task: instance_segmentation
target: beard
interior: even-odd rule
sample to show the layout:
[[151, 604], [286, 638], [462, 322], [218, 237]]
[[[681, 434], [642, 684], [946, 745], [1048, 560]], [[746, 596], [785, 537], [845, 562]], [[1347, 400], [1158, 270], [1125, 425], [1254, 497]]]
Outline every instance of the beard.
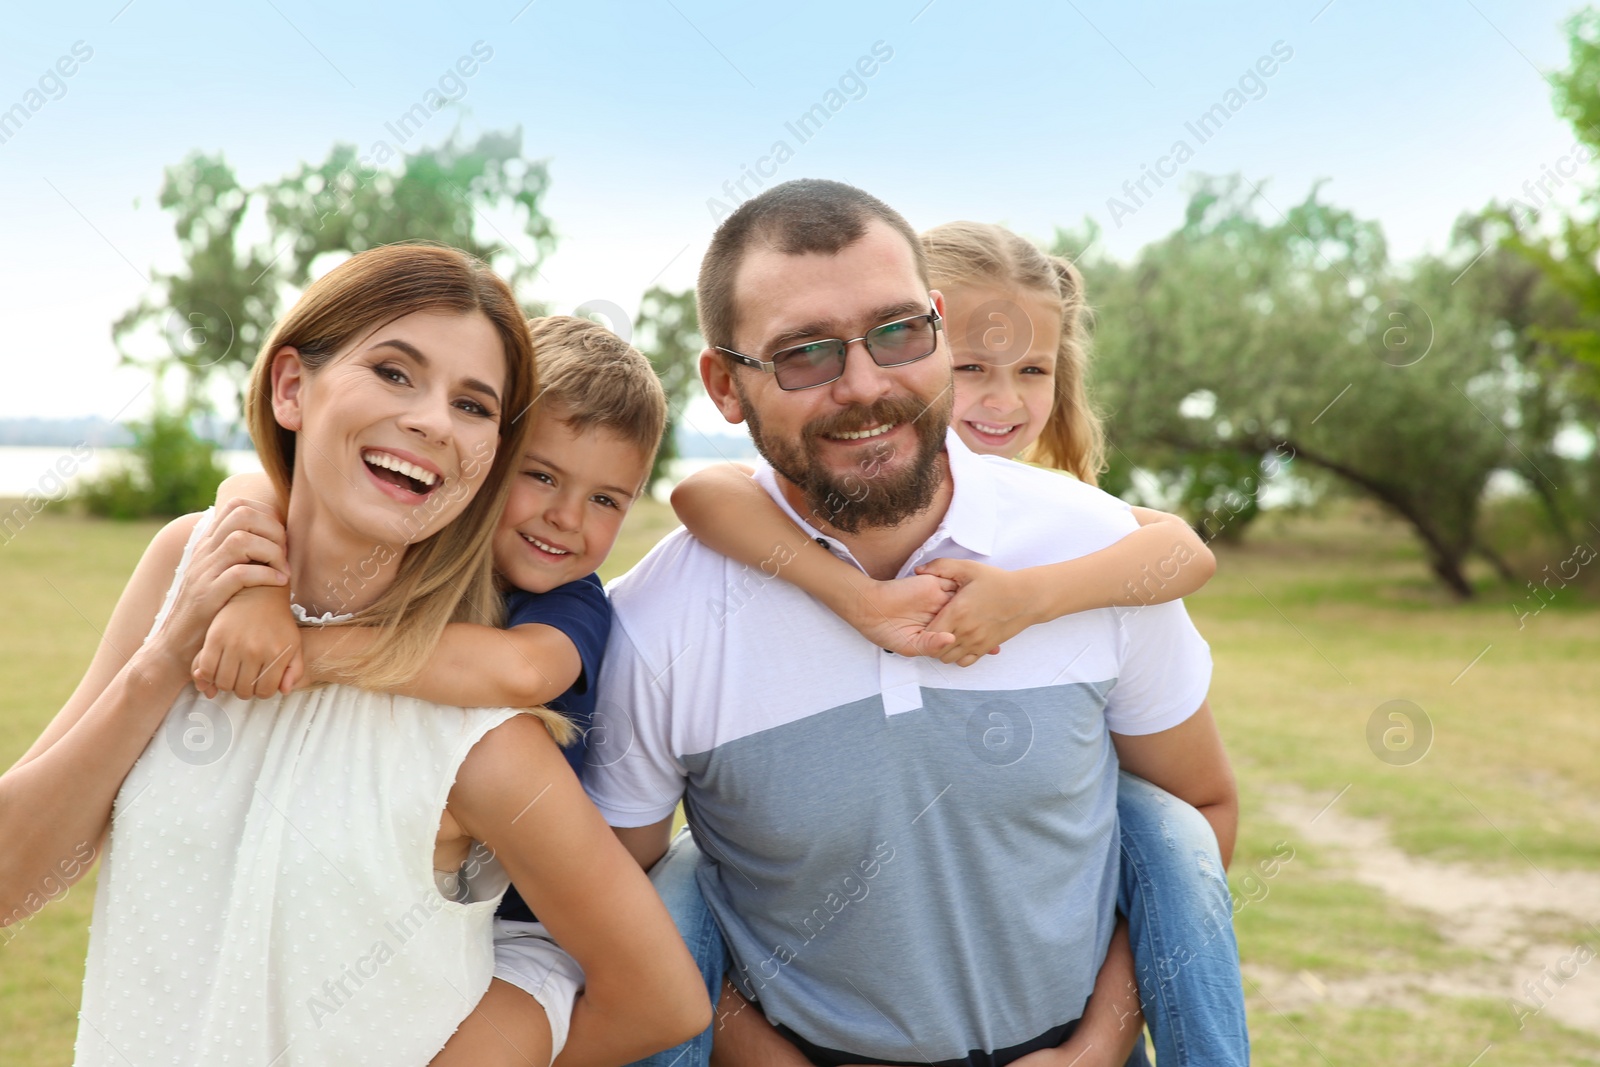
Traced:
[[[808, 520], [848, 534], [899, 525], [930, 507], [941, 483], [941, 454], [953, 407], [953, 391], [948, 387], [930, 402], [918, 397], [885, 398], [869, 406], [855, 406], [804, 425], [798, 441], [764, 432], [758, 413], [735, 376], [734, 381], [756, 448], [776, 472], [799, 489], [810, 510]], [[867, 447], [859, 463], [842, 473], [828, 468], [819, 455], [818, 437], [860, 431], [870, 426], [909, 423], [915, 431], [915, 453], [893, 470], [891, 466], [901, 450], [890, 444]]]

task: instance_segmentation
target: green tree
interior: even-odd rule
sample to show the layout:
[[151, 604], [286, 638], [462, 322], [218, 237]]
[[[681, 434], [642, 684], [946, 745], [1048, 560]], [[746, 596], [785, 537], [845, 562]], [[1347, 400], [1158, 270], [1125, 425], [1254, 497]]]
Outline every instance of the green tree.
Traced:
[[[193, 153], [178, 165], [167, 168], [159, 196], [160, 207], [172, 213], [183, 268], [173, 273], [151, 270], [153, 291], [113, 323], [112, 336], [124, 363], [144, 367], [159, 379], [168, 367], [182, 368], [186, 388], [183, 409], [208, 407], [204, 388], [214, 373], [228, 373], [239, 385], [278, 313], [278, 272], [267, 251], [240, 248], [239, 231], [255, 194], [241, 186], [232, 169], [221, 156]], [[145, 331], [154, 328], [158, 336], [152, 355], [135, 354]]]
[[91, 514], [117, 519], [131, 519], [151, 516], [172, 517], [203, 510], [212, 504], [226, 472], [217, 457], [217, 446], [195, 434], [190, 419], [181, 413], [158, 409], [148, 420], [131, 424], [134, 440], [129, 450], [129, 462], [99, 476], [80, 489], [79, 496]]
[[[336, 144], [322, 164], [303, 164], [288, 176], [252, 189], [241, 185], [223, 157], [196, 153], [165, 172], [160, 205], [172, 213], [183, 265], [177, 273], [153, 273], [154, 291], [117, 321], [112, 334], [126, 361], [149, 367], [170, 366], [182, 370], [187, 385], [184, 408], [205, 407], [207, 385], [220, 373], [240, 389], [287, 296], [309, 284], [317, 258], [402, 241], [431, 241], [458, 247], [483, 259], [516, 286], [528, 283], [554, 245], [553, 230], [540, 205], [550, 183], [546, 164], [523, 158], [520, 131], [487, 133], [471, 144], [458, 143], [454, 135], [444, 143], [403, 157], [396, 172], [365, 165], [352, 145]], [[533, 251], [520, 252], [490, 221], [491, 213], [508, 211], [519, 218]], [[268, 240], [259, 247], [244, 247], [241, 229], [252, 210], [264, 217]], [[135, 356], [131, 348], [153, 328], [164, 337], [154, 356]]]
[[[136, 430], [135, 464], [115, 486], [108, 482], [90, 506], [122, 513], [146, 499], [159, 514], [175, 499], [190, 499], [210, 477], [211, 446], [193, 435], [194, 415], [215, 410], [212, 387], [219, 377], [230, 385], [240, 411], [249, 372], [287, 297], [310, 283], [318, 258], [403, 241], [431, 241], [458, 247], [484, 260], [515, 286], [528, 283], [555, 242], [541, 203], [550, 183], [545, 163], [523, 159], [520, 129], [507, 133], [486, 133], [469, 145], [456, 139], [403, 157], [395, 171], [368, 167], [350, 145], [335, 145], [321, 165], [303, 164], [287, 177], [252, 188], [245, 188], [221, 155], [193, 154], [166, 171], [158, 203], [172, 215], [183, 267], [172, 273], [152, 271], [152, 292], [117, 320], [111, 333], [124, 362], [145, 367], [157, 381], [156, 415]], [[519, 251], [490, 221], [495, 212], [519, 218], [532, 251]], [[161, 389], [167, 370], [178, 370], [185, 388], [175, 408]], [[246, 246], [246, 221], [263, 218], [268, 238], [259, 246]], [[186, 450], [194, 462], [176, 463], [174, 449]], [[174, 479], [199, 478], [185, 489]], [[163, 487], [178, 496], [155, 498]]]
[[[1112, 444], [1134, 464], [1188, 475], [1213, 500], [1219, 483], [1252, 498], [1260, 490], [1255, 465], [1287, 460], [1323, 470], [1402, 517], [1418, 533], [1436, 575], [1461, 597], [1473, 594], [1463, 568], [1468, 554], [1483, 550], [1476, 524], [1484, 487], [1512, 450], [1505, 429], [1515, 418], [1514, 376], [1504, 367], [1505, 344], [1496, 321], [1451, 286], [1460, 265], [1444, 259], [1423, 259], [1403, 272], [1392, 267], [1378, 226], [1320, 201], [1315, 190], [1285, 215], [1265, 219], [1258, 189], [1235, 178], [1202, 180], [1191, 198], [1183, 227], [1124, 266], [1099, 256], [1082, 263], [1097, 317], [1094, 387], [1108, 413]], [[1244, 466], [1218, 464], [1223, 451], [1245, 458]], [[1208, 516], [1190, 513], [1204, 531]]]
[[676, 294], [656, 285], [642, 296], [634, 342], [649, 359], [663, 385], [668, 401], [668, 416], [665, 433], [650, 479], [652, 487], [667, 474], [668, 465], [678, 456], [676, 433], [685, 406], [692, 398], [699, 385], [698, 362], [704, 343], [699, 333], [694, 291], [690, 289]]

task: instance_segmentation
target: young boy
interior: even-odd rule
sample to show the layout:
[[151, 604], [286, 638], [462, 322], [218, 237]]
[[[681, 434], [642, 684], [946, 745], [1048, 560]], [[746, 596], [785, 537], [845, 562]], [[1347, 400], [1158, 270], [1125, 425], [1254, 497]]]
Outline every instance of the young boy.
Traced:
[[[610, 607], [595, 572], [605, 559], [633, 502], [644, 490], [666, 422], [665, 394], [646, 357], [603, 327], [583, 319], [554, 315], [530, 322], [539, 388], [517, 473], [493, 542], [494, 565], [505, 594], [505, 624], [451, 623], [416, 679], [395, 691], [430, 701], [459, 706], [550, 707], [572, 723], [564, 754], [580, 780], [596, 698], [594, 688], [611, 623]], [[194, 669], [196, 686], [209, 697], [226, 690], [246, 699], [339, 679], [338, 661], [372, 638], [370, 627], [296, 626], [286, 588], [264, 587], [241, 592], [216, 617]], [[546, 1008], [554, 1029], [582, 985], [582, 972], [550, 939], [513, 886], [507, 890], [496, 915], [496, 981], [442, 1055], [498, 1059], [526, 1015], [526, 992]], [[219, 500], [238, 496], [275, 500], [265, 474], [229, 478], [219, 490]], [[447, 897], [454, 872], [437, 872]], [[552, 1033], [554, 1050], [560, 1052], [565, 1033]]]

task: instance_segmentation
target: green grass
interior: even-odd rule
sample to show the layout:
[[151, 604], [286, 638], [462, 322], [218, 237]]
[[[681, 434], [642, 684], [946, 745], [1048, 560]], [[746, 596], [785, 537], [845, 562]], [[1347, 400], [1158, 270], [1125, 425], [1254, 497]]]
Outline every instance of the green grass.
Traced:
[[[1272, 813], [1271, 799], [1287, 788], [1322, 802], [1338, 795], [1340, 812], [1385, 821], [1397, 846], [1416, 856], [1473, 863], [1490, 872], [1600, 870], [1600, 760], [1600, 717], [1592, 714], [1600, 687], [1600, 611], [1574, 594], [1518, 627], [1512, 591], [1475, 574], [1485, 592], [1477, 603], [1458, 605], [1435, 585], [1405, 531], [1357, 511], [1306, 518], [1267, 516], [1256, 525], [1246, 547], [1221, 549], [1219, 575], [1189, 606], [1217, 661], [1211, 701], [1239, 774], [1244, 807], [1232, 879], [1236, 893], [1257, 896], [1235, 918], [1246, 965], [1334, 981], [1475, 971], [1494, 964], [1452, 942], [1428, 914], [1409, 909], [1351, 878], [1338, 862]], [[76, 685], [124, 581], [156, 526], [118, 525], [46, 513], [0, 549], [0, 583], [7, 605], [0, 628], [0, 766], [20, 755]], [[1344, 1005], [1336, 999], [1283, 1006], [1246, 984], [1257, 1063], [1271, 1065], [1468, 1064], [1492, 1043], [1481, 1067], [1599, 1062], [1600, 1037], [1564, 1029], [1545, 1012], [1519, 1030], [1503, 999], [1420, 995], [1395, 1004]], [[0, 935], [0, 1060], [23, 1067], [69, 1062], [94, 885], [87, 880], [23, 927]], [[1435, 735], [1426, 756], [1408, 767], [1385, 764], [1367, 746], [1367, 722], [1381, 703], [1412, 700], [1430, 717]], [[647, 500], [635, 507], [603, 575], [624, 571], [675, 523], [666, 507]], [[1571, 943], [1594, 933], [1554, 914], [1527, 931], [1543, 939]], [[1261, 885], [1244, 881], [1283, 841], [1293, 844], [1295, 857]]]

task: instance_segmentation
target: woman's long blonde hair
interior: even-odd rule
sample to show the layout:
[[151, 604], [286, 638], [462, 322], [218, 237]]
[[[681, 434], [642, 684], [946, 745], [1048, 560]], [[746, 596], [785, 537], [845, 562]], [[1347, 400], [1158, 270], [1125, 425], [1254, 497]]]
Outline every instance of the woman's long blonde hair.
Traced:
[[920, 234], [932, 286], [980, 284], [1008, 291], [1024, 290], [1043, 294], [1061, 307], [1060, 338], [1054, 367], [1054, 393], [1051, 413], [1042, 432], [1021, 458], [1070, 472], [1092, 486], [1105, 468], [1105, 440], [1101, 419], [1089, 401], [1086, 384], [1089, 311], [1086, 305], [1082, 275], [1069, 260], [1045, 254], [1030, 242], [999, 225], [960, 221], [934, 227]]
[[286, 345], [297, 349], [302, 363], [312, 375], [326, 367], [337, 353], [369, 332], [406, 315], [424, 311], [485, 315], [500, 337], [507, 365], [496, 451], [485, 481], [460, 515], [438, 531], [404, 549], [397, 576], [371, 605], [358, 611], [350, 624], [378, 627], [383, 632], [370, 650], [333, 666], [343, 682], [374, 690], [394, 690], [413, 680], [434, 649], [446, 625], [457, 620], [496, 625], [503, 619], [503, 602], [493, 582], [492, 537], [502, 513], [520, 455], [527, 421], [523, 416], [536, 394], [533, 353], [523, 314], [508, 286], [482, 263], [457, 249], [408, 243], [362, 251], [312, 284], [272, 331], [255, 362], [246, 406], [249, 429], [259, 457], [286, 508], [293, 488], [296, 434], [279, 425], [272, 409], [272, 356]]

